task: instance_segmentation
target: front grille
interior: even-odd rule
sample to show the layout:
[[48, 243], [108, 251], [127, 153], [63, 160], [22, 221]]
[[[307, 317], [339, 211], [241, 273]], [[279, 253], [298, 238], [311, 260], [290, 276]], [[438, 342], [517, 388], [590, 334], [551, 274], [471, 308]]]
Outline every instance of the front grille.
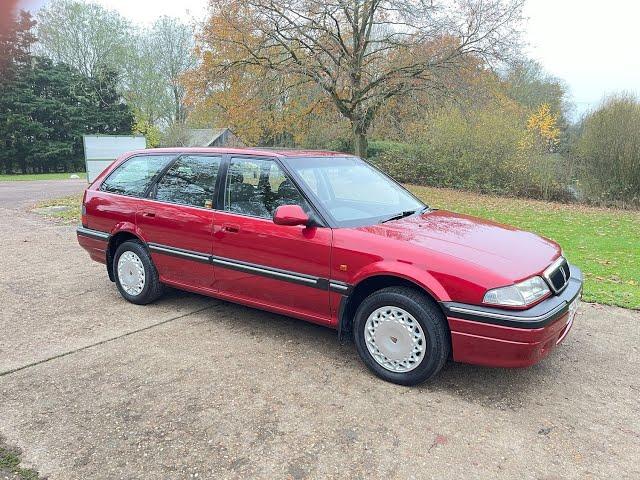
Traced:
[[570, 277], [570, 267], [566, 260], [562, 257], [555, 261], [544, 273], [544, 276], [551, 289], [556, 293], [557, 293], [564, 289], [568, 282]]

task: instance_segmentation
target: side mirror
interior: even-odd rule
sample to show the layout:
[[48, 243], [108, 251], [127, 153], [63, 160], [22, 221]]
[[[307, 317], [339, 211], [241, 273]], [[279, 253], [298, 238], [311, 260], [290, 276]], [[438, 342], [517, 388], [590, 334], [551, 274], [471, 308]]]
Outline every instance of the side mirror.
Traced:
[[273, 222], [278, 225], [292, 226], [303, 225], [307, 225], [309, 221], [309, 217], [299, 205], [283, 205], [276, 208], [273, 217]]

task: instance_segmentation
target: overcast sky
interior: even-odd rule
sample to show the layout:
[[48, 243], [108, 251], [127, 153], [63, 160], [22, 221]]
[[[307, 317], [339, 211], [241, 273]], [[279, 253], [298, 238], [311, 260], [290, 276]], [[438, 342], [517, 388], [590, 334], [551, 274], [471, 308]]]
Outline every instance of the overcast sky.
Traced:
[[[640, 15], [640, 3], [635, 0], [610, 0], [603, 2], [592, 0], [528, 0], [525, 13], [528, 18], [525, 39], [529, 43], [528, 54], [537, 60], [552, 74], [565, 80], [570, 88], [570, 92], [578, 114], [591, 107], [596, 106], [605, 94], [625, 90], [640, 94], [640, 56], [637, 38]], [[203, 20], [208, 0], [94, 0], [94, 2], [116, 10], [136, 23], [151, 23], [160, 15], [176, 16], [192, 20]], [[44, 0], [23, 0], [24, 4], [32, 7], [42, 4]]]
[[569, 86], [578, 111], [597, 105], [604, 94], [625, 90], [640, 94], [640, 54], [638, 50], [638, 22], [640, 18], [640, 3], [635, 0], [610, 0], [603, 2], [592, 0], [529, 0], [526, 10], [528, 18], [526, 39], [530, 45], [529, 54], [537, 60], [552, 74], [565, 80]]

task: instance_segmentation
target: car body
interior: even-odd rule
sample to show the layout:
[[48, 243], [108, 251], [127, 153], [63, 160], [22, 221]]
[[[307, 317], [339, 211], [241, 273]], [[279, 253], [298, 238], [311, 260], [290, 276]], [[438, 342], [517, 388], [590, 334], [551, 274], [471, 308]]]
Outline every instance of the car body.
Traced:
[[[427, 207], [394, 182], [358, 158], [336, 152], [254, 149], [181, 148], [142, 150], [123, 155], [86, 189], [83, 200], [82, 226], [77, 228], [77, 239], [93, 260], [106, 264], [109, 276], [128, 300], [139, 303], [133, 294], [140, 288], [141, 276], [162, 284], [294, 317], [338, 330], [340, 338], [348, 337], [359, 327], [359, 351], [372, 370], [387, 380], [411, 385], [430, 377], [441, 368], [442, 360], [419, 375], [413, 371], [432, 347], [454, 361], [496, 367], [525, 367], [538, 362], [564, 339], [572, 324], [582, 288], [582, 274], [578, 268], [567, 263], [555, 242], [509, 226]], [[395, 205], [410, 205], [409, 211], [389, 217]], [[138, 242], [127, 254], [117, 251], [126, 242]], [[367, 299], [371, 302], [369, 316], [358, 321]], [[538, 295], [533, 302], [515, 305], [527, 295]], [[389, 308], [372, 300], [385, 294]], [[401, 344], [405, 357], [393, 357]], [[491, 304], [487, 298], [507, 303]], [[376, 216], [379, 208], [388, 214]]]

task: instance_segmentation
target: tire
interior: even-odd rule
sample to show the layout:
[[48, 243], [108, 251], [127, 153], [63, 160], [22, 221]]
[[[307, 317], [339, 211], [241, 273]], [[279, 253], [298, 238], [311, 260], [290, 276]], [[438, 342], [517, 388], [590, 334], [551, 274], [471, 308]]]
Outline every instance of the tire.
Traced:
[[[158, 273], [146, 248], [141, 242], [133, 240], [123, 242], [117, 249], [113, 261], [113, 269], [116, 285], [121, 295], [128, 301], [135, 304], [142, 305], [151, 303], [160, 297], [163, 292], [163, 286], [159, 279]], [[119, 269], [119, 262], [122, 257], [122, 262], [121, 269]]]
[[368, 368], [379, 377], [390, 382], [407, 386], [419, 384], [433, 377], [441, 370], [449, 356], [450, 350], [450, 336], [445, 317], [432, 299], [418, 290], [408, 287], [388, 287], [375, 292], [364, 299], [357, 309], [353, 324], [354, 339], [358, 353]]

